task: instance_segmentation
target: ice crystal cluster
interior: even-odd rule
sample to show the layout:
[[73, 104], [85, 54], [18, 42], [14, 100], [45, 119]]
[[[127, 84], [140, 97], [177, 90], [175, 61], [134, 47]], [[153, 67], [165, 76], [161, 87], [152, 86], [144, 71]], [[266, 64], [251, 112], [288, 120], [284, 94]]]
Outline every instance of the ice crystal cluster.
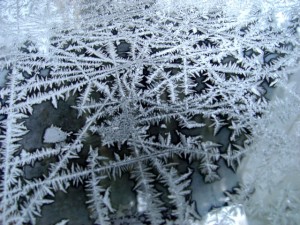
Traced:
[[[196, 224], [200, 219], [191, 197], [191, 178], [193, 173], [200, 173], [206, 182], [213, 182], [218, 179], [218, 161], [223, 158], [232, 169], [236, 170], [245, 155], [242, 179], [243, 183], [236, 193], [230, 193], [231, 202], [245, 205], [246, 211], [255, 218], [263, 217], [270, 224], [296, 224], [299, 207], [299, 186], [292, 182], [298, 175], [299, 168], [293, 168], [300, 159], [296, 141], [284, 138], [299, 138], [299, 130], [271, 129], [273, 121], [285, 121], [292, 117], [299, 122], [299, 98], [296, 91], [285, 84], [290, 80], [299, 61], [299, 0], [277, 0], [271, 1], [207, 0], [183, 1], [159, 0], [104, 0], [100, 1], [78, 0], [65, 1], [61, 0], [2, 0], [0, 4], [0, 66], [2, 86], [0, 90], [1, 106], [1, 145], [0, 223], [4, 225], [17, 224], [38, 224], [39, 218], [44, 216], [44, 209], [54, 204], [55, 197], [63, 191], [68, 193], [75, 187], [83, 190], [86, 200], [82, 207], [86, 207], [93, 224], [172, 224], [179, 225]], [[133, 184], [131, 191], [136, 198], [121, 209], [114, 198], [118, 191], [114, 185], [125, 177], [129, 180], [122, 185]], [[270, 187], [265, 180], [271, 178], [271, 185], [280, 183], [284, 188], [274, 197], [268, 197]], [[275, 101], [271, 93], [281, 86], [290, 95]], [[77, 224], [71, 218], [56, 218], [52, 224]], [[27, 173], [42, 163], [42, 172], [31, 176]], [[218, 138], [226, 131], [228, 135], [228, 144], [220, 143]], [[41, 144], [31, 143], [32, 136], [37, 136]], [[279, 161], [271, 157], [275, 154], [282, 155]], [[256, 171], [248, 174], [252, 165]], [[191, 169], [192, 164], [197, 164], [197, 169]], [[288, 164], [290, 157], [296, 160]]]

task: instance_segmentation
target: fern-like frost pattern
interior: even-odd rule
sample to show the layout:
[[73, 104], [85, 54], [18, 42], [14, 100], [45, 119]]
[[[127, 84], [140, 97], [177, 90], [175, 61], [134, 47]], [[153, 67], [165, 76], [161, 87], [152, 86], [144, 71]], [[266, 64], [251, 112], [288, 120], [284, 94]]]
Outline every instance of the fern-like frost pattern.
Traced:
[[[234, 170], [243, 156], [241, 142], [249, 136], [267, 107], [266, 88], [287, 76], [286, 69], [298, 62], [299, 42], [295, 36], [297, 22], [283, 29], [271, 24], [261, 26], [268, 18], [261, 16], [260, 11], [252, 12], [257, 16], [241, 22], [219, 9], [210, 8], [209, 14], [200, 14], [197, 7], [178, 9], [174, 12], [160, 9], [155, 1], [132, 1], [104, 1], [97, 3], [86, 1], [76, 1], [80, 6], [76, 11], [77, 24], [54, 24], [42, 49], [36, 37], [31, 34], [21, 43], [17, 43], [11, 53], [4, 51], [0, 56], [2, 70], [8, 70], [6, 85], [0, 90], [1, 104], [1, 189], [0, 220], [2, 224], [36, 224], [43, 211], [42, 206], [53, 203], [53, 198], [58, 191], [67, 191], [70, 186], [83, 185], [88, 199], [87, 204], [93, 223], [104, 225], [119, 220], [110, 197], [113, 193], [109, 184], [126, 173], [134, 183], [133, 192], [145, 202], [147, 206], [132, 215], [141, 224], [190, 224], [199, 217], [190, 198], [191, 173], [202, 173], [206, 182], [212, 182], [219, 178], [217, 162], [223, 157]], [[32, 116], [36, 106], [49, 101], [57, 110], [63, 102], [72, 101], [80, 119], [84, 121], [82, 126], [57, 143], [49, 143], [38, 149], [25, 149], [22, 143], [23, 137], [31, 133], [24, 122]], [[24, 176], [24, 167], [43, 160], [50, 161], [47, 172], [38, 177], [30, 179]], [[206, 128], [211, 137], [216, 137], [223, 128], [230, 131], [230, 145], [226, 147], [219, 144], [216, 138], [206, 139], [202, 133]], [[180, 170], [180, 162], [190, 163], [198, 162], [198, 172], [187, 167]], [[59, 124], [53, 124], [58, 130]], [[62, 224], [69, 222], [63, 219]]]

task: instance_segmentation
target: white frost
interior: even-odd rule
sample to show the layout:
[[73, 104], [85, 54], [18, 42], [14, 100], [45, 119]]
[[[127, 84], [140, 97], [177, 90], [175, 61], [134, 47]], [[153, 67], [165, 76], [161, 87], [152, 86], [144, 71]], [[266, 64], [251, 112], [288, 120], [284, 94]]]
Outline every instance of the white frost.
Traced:
[[52, 125], [50, 126], [52, 127], [47, 128], [44, 135], [43, 140], [44, 143], [56, 143], [65, 141], [67, 137], [70, 133], [65, 132], [63, 131], [59, 128]]

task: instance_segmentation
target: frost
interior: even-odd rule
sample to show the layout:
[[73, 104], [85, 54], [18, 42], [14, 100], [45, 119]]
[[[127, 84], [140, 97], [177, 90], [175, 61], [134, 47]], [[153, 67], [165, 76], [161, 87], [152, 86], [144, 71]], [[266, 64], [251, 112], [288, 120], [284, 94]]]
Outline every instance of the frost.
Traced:
[[52, 125], [50, 126], [52, 127], [47, 128], [44, 135], [43, 139], [44, 143], [56, 143], [65, 141], [69, 135], [70, 134], [63, 131], [59, 128]]
[[[260, 126], [254, 132], [253, 143], [246, 148], [247, 154], [238, 170], [238, 173], [244, 186], [241, 188], [239, 197], [243, 198], [248, 187], [256, 190], [249, 195], [250, 199], [244, 203], [248, 212], [249, 218], [259, 224], [296, 224], [299, 220], [298, 210], [300, 207], [299, 201], [295, 199], [300, 195], [300, 183], [297, 177], [300, 171], [299, 162], [300, 158], [299, 151], [300, 141], [299, 143], [300, 102], [300, 98], [295, 94], [298, 88], [292, 92], [294, 86], [299, 87], [299, 70], [290, 77], [289, 82], [283, 85], [274, 92], [274, 101], [270, 104], [267, 116], [261, 119]], [[240, 200], [237, 202], [242, 202], [245, 200]], [[272, 215], [276, 211], [276, 216]]]
[[248, 225], [247, 219], [246, 216], [244, 209], [242, 205], [232, 205], [234, 206], [230, 206], [219, 208], [221, 209], [216, 209], [207, 214], [203, 221], [200, 225]]
[[69, 221], [70, 220], [61, 220], [61, 221], [55, 224], [56, 225], [67, 225]]
[[[120, 176], [128, 176], [132, 186], [132, 193], [139, 204], [128, 206], [131, 221], [136, 221], [140, 224], [166, 224], [185, 225], [200, 218], [193, 202], [191, 190], [192, 177], [197, 173], [205, 181], [220, 185], [220, 191], [224, 191], [226, 179], [218, 172], [218, 161], [225, 159], [230, 169], [237, 170], [248, 152], [257, 150], [259, 158], [251, 163], [272, 162], [268, 151], [253, 144], [254, 140], [263, 146], [270, 144], [268, 150], [282, 144], [287, 147], [298, 139], [296, 122], [298, 91], [297, 86], [284, 84], [293, 72], [292, 68], [299, 63], [299, 0], [284, 1], [200, 0], [194, 1], [152, 0], [104, 0], [100, 1], [76, 0], [66, 2], [59, 0], [20, 0], [16, 1], [2, 0], [0, 4], [0, 22], [0, 70], [5, 72], [5, 84], [0, 90], [0, 134], [1, 144], [0, 223], [5, 225], [12, 224], [38, 224], [38, 216], [43, 216], [44, 205], [52, 203], [58, 191], [68, 192], [69, 187], [81, 185], [84, 189], [89, 216], [94, 224], [108, 225], [115, 221], [122, 221], [120, 211], [113, 200], [117, 191], [113, 188]], [[41, 146], [29, 150], [22, 144], [31, 140], [28, 124], [34, 117], [36, 106], [41, 104], [50, 105], [57, 114], [49, 115], [46, 109], [38, 120], [41, 124], [61, 124], [60, 127], [52, 125], [46, 129]], [[37, 162], [46, 166], [39, 177], [31, 178], [24, 176], [25, 167], [35, 167]], [[270, 98], [273, 86], [291, 95], [276, 103]], [[279, 127], [284, 126], [281, 121], [289, 121], [285, 136], [276, 129], [266, 129], [271, 122], [267, 118], [277, 120]], [[288, 199], [283, 205], [290, 209], [298, 204], [294, 199], [296, 193], [281, 193], [281, 199]], [[279, 160], [294, 157], [295, 152], [278, 151]], [[230, 143], [219, 143], [224, 133]], [[70, 122], [75, 127], [73, 133], [68, 133]], [[280, 108], [278, 116], [271, 110]], [[69, 113], [74, 113], [80, 119], [76, 120]], [[266, 140], [280, 142], [274, 145]], [[48, 121], [40, 121], [46, 116]], [[268, 177], [262, 174], [259, 178]]]

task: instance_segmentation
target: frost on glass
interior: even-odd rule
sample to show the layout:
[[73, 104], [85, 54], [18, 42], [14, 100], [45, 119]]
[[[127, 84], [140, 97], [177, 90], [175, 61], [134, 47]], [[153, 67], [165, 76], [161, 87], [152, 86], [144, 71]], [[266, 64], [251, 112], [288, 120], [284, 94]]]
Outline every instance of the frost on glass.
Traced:
[[[0, 224], [75, 224], [80, 221], [75, 218], [86, 218], [84, 223], [95, 224], [198, 224], [204, 222], [205, 214], [198, 208], [201, 204], [197, 198], [195, 178], [201, 176], [202, 184], [208, 183], [217, 184], [221, 194], [222, 204], [244, 207], [249, 221], [265, 224], [293, 224], [298, 220], [298, 200], [299, 184], [295, 182], [298, 170], [299, 128], [299, 82], [297, 68], [299, 61], [299, 1], [226, 1], [116, 0], [92, 1], [86, 0], [52, 1], [2, 0], [0, 4], [0, 73], [1, 79], [0, 100], [1, 149]], [[242, 182], [233, 190], [228, 190], [226, 178], [222, 177], [221, 166], [225, 162]], [[75, 208], [66, 199], [76, 199], [79, 213], [69, 213]], [[67, 211], [56, 211], [63, 199]], [[57, 214], [55, 218], [48, 213], [52, 210]], [[212, 202], [217, 198], [212, 191]], [[209, 202], [214, 207], [223, 207]]]

